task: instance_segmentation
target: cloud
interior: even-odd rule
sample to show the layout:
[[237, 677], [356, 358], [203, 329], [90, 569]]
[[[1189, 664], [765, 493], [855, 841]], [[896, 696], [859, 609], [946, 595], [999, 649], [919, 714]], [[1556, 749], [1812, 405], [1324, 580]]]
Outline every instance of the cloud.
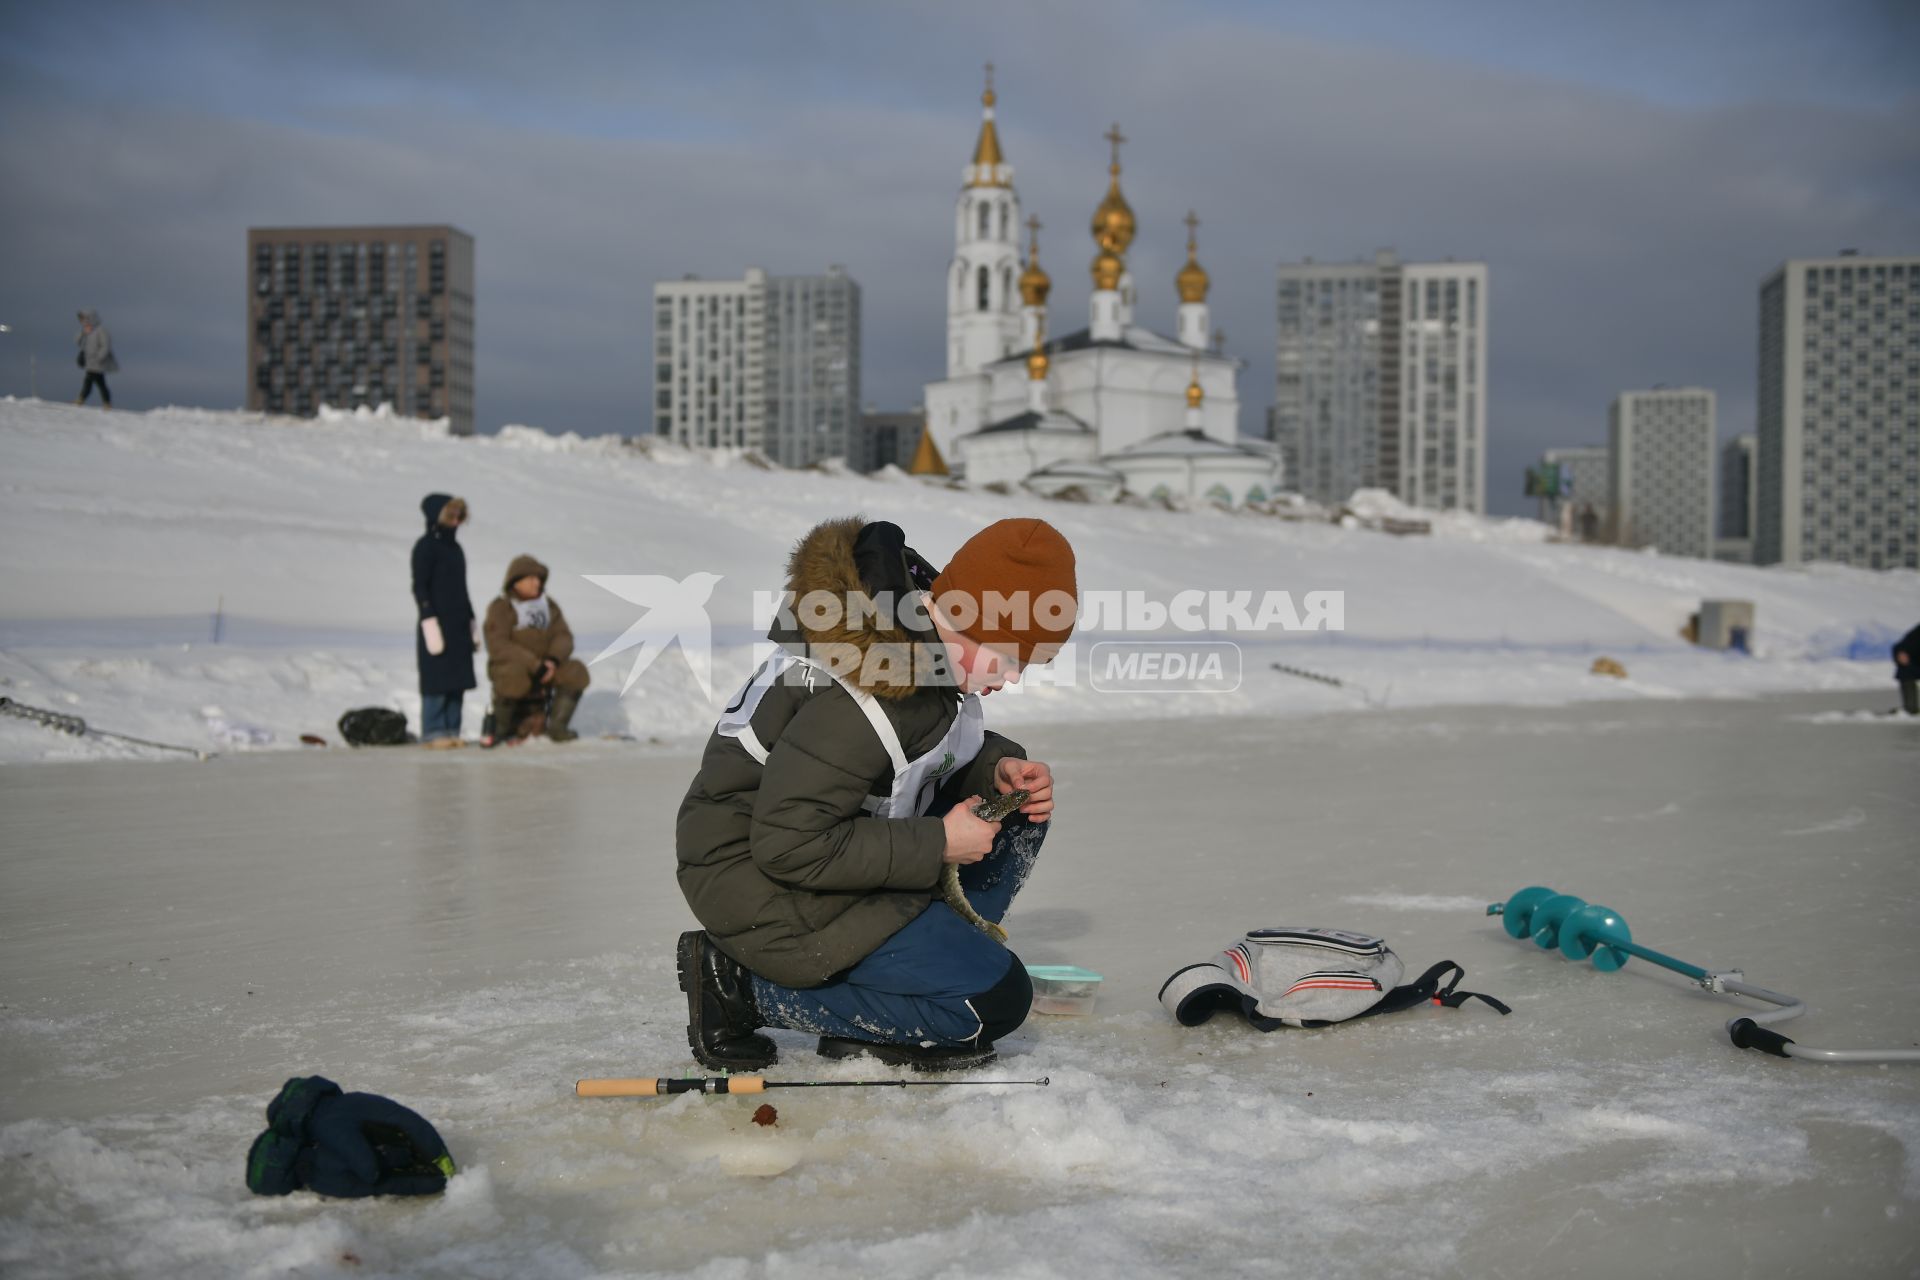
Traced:
[[[1125, 185], [1142, 223], [1132, 258], [1146, 323], [1171, 330], [1185, 210], [1198, 209], [1217, 322], [1242, 358], [1242, 429], [1257, 430], [1272, 396], [1274, 265], [1302, 256], [1344, 260], [1394, 245], [1406, 259], [1483, 259], [1491, 264], [1490, 490], [1498, 508], [1520, 510], [1519, 469], [1545, 446], [1600, 440], [1611, 395], [1658, 381], [1713, 386], [1726, 432], [1751, 427], [1759, 281], [1787, 256], [1920, 249], [1920, 98], [1874, 104], [1755, 94], [1709, 102], [1671, 101], [1550, 75], [1275, 29], [1267, 20], [1221, 7], [1194, 18], [1132, 4], [972, 9], [966, 21], [931, 10], [775, 6], [747, 11], [566, 8], [540, 19], [460, 23], [431, 5], [381, 11], [382, 41], [369, 38], [372, 11], [210, 6], [170, 25], [129, 9], [71, 33], [27, 29], [0, 70], [0, 236], [7, 258], [0, 317], [35, 329], [43, 373], [64, 355], [75, 306], [100, 306], [122, 350], [121, 402], [235, 404], [244, 398], [245, 229], [250, 225], [449, 220], [477, 236], [480, 421], [635, 434], [651, 428], [650, 285], [685, 274], [810, 273], [843, 262], [863, 289], [865, 399], [901, 407], [943, 369], [944, 291], [953, 202], [977, 125], [978, 62], [1000, 61], [1001, 134], [1055, 283], [1055, 330], [1085, 323], [1089, 215], [1105, 189], [1103, 128], [1116, 117], [1128, 132]], [[0, 391], [25, 390], [19, 357], [0, 349]], [[77, 55], [89, 33], [105, 41], [107, 68]]]

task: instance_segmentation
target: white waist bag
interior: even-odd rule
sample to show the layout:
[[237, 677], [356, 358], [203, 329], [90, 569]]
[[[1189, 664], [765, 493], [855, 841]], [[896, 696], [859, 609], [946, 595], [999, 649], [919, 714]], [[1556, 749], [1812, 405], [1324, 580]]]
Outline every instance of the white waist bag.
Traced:
[[1182, 1025], [1197, 1026], [1222, 1009], [1240, 1013], [1257, 1029], [1270, 1032], [1283, 1026], [1316, 1027], [1428, 1003], [1454, 1008], [1470, 999], [1480, 999], [1504, 1015], [1512, 1011], [1503, 1003], [1483, 994], [1455, 990], [1465, 971], [1452, 961], [1441, 961], [1410, 984], [1400, 985], [1405, 964], [1380, 938], [1337, 929], [1297, 927], [1255, 929], [1207, 960], [1178, 970], [1162, 985], [1159, 1000]]

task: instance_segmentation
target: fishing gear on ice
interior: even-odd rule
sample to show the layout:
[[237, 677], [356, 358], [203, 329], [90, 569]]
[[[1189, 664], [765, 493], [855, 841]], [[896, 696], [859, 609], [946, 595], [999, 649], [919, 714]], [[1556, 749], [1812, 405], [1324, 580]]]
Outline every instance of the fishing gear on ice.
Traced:
[[1724, 1027], [1733, 1045], [1781, 1057], [1824, 1062], [1920, 1062], [1920, 1048], [1872, 1049], [1831, 1049], [1801, 1045], [1769, 1027], [1797, 1017], [1807, 1011], [1803, 1000], [1748, 983], [1741, 969], [1712, 971], [1634, 942], [1626, 921], [1616, 911], [1546, 887], [1532, 886], [1486, 908], [1488, 916], [1498, 916], [1510, 937], [1531, 939], [1540, 949], [1557, 949], [1572, 961], [1588, 960], [1602, 972], [1617, 972], [1632, 956], [1688, 977], [1703, 989], [1720, 994], [1742, 996], [1776, 1006], [1772, 1010], [1735, 1016]]
[[772, 1081], [758, 1075], [732, 1075], [728, 1076], [679, 1078], [590, 1078], [577, 1080], [574, 1094], [581, 1097], [651, 1097], [693, 1092], [708, 1094], [756, 1094], [774, 1088], [836, 1088], [945, 1087], [975, 1085], [1014, 1085], [1044, 1087], [1050, 1086], [1050, 1077], [1027, 1080], [936, 1080], [916, 1079], [803, 1081]]
[[1176, 971], [1161, 988], [1158, 999], [1183, 1026], [1197, 1026], [1221, 1010], [1241, 1013], [1254, 1028], [1267, 1033], [1285, 1026], [1320, 1027], [1361, 1017], [1394, 1012], [1429, 1003], [1453, 1008], [1477, 998], [1505, 1016], [1511, 1008], [1491, 996], [1456, 989], [1465, 971], [1453, 961], [1439, 961], [1412, 983], [1398, 985], [1406, 967], [1381, 938], [1342, 930], [1312, 927], [1279, 927], [1253, 930], [1207, 960]]
[[161, 750], [191, 754], [203, 761], [212, 758], [213, 753], [194, 748], [159, 742], [90, 727], [82, 717], [27, 705], [0, 695], [0, 714], [36, 723], [48, 728], [77, 737], [91, 737]]

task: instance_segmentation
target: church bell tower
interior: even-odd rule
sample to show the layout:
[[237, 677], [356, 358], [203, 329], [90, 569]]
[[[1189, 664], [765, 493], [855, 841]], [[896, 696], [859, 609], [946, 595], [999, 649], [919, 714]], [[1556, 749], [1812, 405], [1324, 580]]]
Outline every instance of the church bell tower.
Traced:
[[1012, 184], [1013, 169], [1004, 159], [996, 129], [992, 65], [988, 64], [985, 90], [982, 95], [982, 123], [972, 162], [964, 170], [964, 184], [956, 206], [954, 255], [948, 271], [947, 377], [953, 378], [975, 373], [1021, 348], [1022, 317], [1018, 287], [1021, 220], [1019, 200]]

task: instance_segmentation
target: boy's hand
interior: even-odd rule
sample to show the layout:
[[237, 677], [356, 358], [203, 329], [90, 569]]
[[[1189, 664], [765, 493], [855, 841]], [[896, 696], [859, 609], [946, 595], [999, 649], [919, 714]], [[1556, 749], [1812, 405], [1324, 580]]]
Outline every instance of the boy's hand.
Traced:
[[1053, 787], [1050, 767], [1044, 763], [1005, 756], [996, 763], [994, 778], [996, 788], [1003, 793], [1024, 789], [1029, 792], [1029, 799], [1019, 811], [1035, 823], [1047, 821], [1053, 809]]
[[983, 799], [974, 795], [954, 806], [942, 819], [945, 830], [946, 846], [943, 856], [943, 863], [964, 865], [981, 861], [990, 851], [1001, 828], [1000, 823], [984, 821], [973, 814], [973, 807]]

